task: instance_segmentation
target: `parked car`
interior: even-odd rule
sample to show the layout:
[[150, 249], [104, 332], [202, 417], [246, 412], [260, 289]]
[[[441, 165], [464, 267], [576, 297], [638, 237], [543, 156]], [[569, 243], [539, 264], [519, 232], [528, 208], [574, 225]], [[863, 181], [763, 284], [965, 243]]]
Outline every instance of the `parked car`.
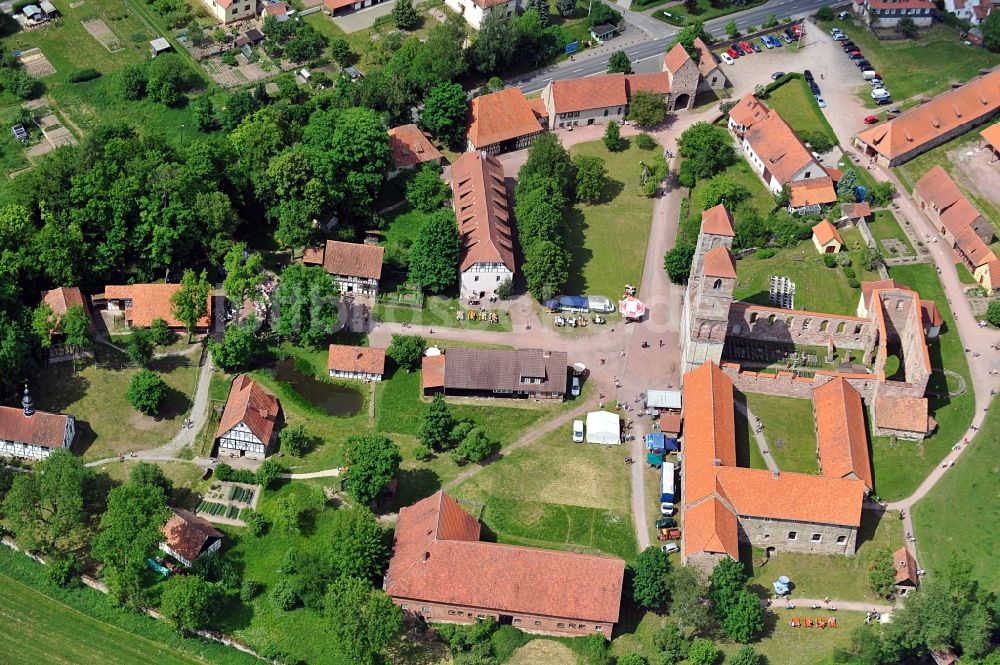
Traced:
[[863, 120], [864, 124], [868, 125], [875, 124], [879, 122], [879, 118], [874, 115], [868, 115]]
[[864, 59], [863, 54], [859, 51], [852, 51], [848, 53], [849, 59], [854, 60], [859, 60]]
[[679, 545], [675, 542], [671, 542], [665, 544], [661, 546], [661, 550], [665, 553], [674, 553], [679, 552]]
[[673, 529], [659, 529], [657, 532], [657, 536], [658, 540], [662, 541], [667, 540], [679, 540], [681, 536], [681, 529], [671, 528]]
[[817, 103], [820, 108], [825, 108], [826, 106], [825, 99], [824, 101], [823, 97], [817, 94], [815, 96]]
[[871, 70], [873, 66], [869, 61], [863, 59], [855, 62], [856, 66], [862, 71]]
[[669, 502], [661, 502], [661, 516], [672, 516], [676, 513], [674, 504]]
[[658, 529], [665, 528], [676, 527], [676, 520], [673, 518], [661, 518], [655, 522], [655, 528]]
[[734, 60], [739, 58], [740, 57], [740, 53], [737, 49], [730, 47], [725, 53], [730, 56]]
[[813, 95], [819, 95], [820, 93], [820, 89], [818, 85], [814, 82], [810, 82], [809, 86], [811, 91]]
[[754, 52], [754, 53], [758, 53], [762, 52], [760, 47], [755, 41], [753, 42], [749, 42], [749, 45]]
[[881, 99], [886, 99], [890, 97], [890, 94], [888, 90], [884, 88], [880, 88], [871, 90], [871, 98], [877, 101]]
[[774, 48], [774, 46], [771, 42], [767, 37], [768, 36], [764, 36], [760, 38], [761, 43], [769, 50]]
[[845, 41], [849, 39], [847, 35], [841, 32], [834, 35], [833, 34], [833, 39], [840, 42]]
[[841, 11], [843, 12], [838, 13], [837, 18], [840, 20], [847, 20], [850, 16], [849, 12], [845, 11]]
[[742, 41], [738, 44], [741, 48], [741, 49], [749, 53], [753, 52], [750, 44], [746, 41]]
[[581, 388], [580, 378], [577, 376], [573, 376], [571, 384], [571, 395], [574, 397], [580, 396]]
[[784, 47], [781, 41], [778, 37], [777, 37], [773, 35], [769, 35], [769, 40], [771, 41], [772, 45], [778, 48]]
[[887, 105], [893, 103], [891, 97], [884, 97], [886, 98], [881, 98], [875, 99], [876, 106], [877, 105]]
[[572, 438], [573, 442], [579, 443], [584, 441], [584, 421], [580, 420], [573, 420], [572, 433], [573, 431]]
[[739, 51], [741, 55], [746, 56], [752, 54], [752, 49], [750, 49], [748, 45], [744, 46], [745, 42], [738, 44], [734, 44], [733, 48]]
[[844, 52], [847, 53], [854, 50], [857, 50], [857, 45], [849, 41], [842, 44], [841, 45]]
[[878, 73], [871, 69], [866, 69], [862, 71], [862, 75], [865, 81], [870, 81], [879, 78]]
[[791, 43], [792, 39], [790, 35], [786, 32], [782, 33], [780, 33], [781, 40], [787, 43]]
[[812, 82], [814, 79], [814, 77], [810, 70], [807, 69], [803, 71], [803, 78], [808, 82]]
[[727, 51], [719, 54], [720, 59], [725, 63], [729, 65], [733, 65], [735, 61], [734, 62], [734, 58], [729, 55]]
[[833, 27], [830, 31], [831, 35], [836, 35], [834, 34], [842, 33], [842, 29], [838, 27]]
[[784, 76], [785, 76], [785, 72], [777, 71], [778, 72], [773, 72], [771, 75], [772, 80], [776, 81], [777, 80]]
[[872, 88], [880, 87], [884, 87], [884, 83], [882, 79], [876, 77], [868, 81]]

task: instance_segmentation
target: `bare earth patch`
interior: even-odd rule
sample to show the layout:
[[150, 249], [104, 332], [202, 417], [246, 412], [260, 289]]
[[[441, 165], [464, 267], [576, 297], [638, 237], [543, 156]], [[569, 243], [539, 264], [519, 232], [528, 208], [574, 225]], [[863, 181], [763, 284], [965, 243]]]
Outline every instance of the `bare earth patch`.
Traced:
[[532, 665], [543, 662], [547, 665], [573, 665], [578, 662], [577, 657], [569, 647], [554, 641], [541, 639], [536, 639], [517, 649], [508, 661], [508, 665]]
[[149, 431], [155, 429], [158, 424], [156, 419], [152, 417], [144, 415], [136, 411], [130, 416], [129, 421], [130, 423], [135, 429], [143, 431]]
[[124, 45], [121, 41], [102, 19], [91, 19], [86, 21], [82, 22], [82, 26], [86, 29], [88, 33], [111, 53], [115, 53], [124, 49]]
[[55, 74], [56, 70], [39, 48], [33, 48], [22, 52], [18, 59], [19, 63], [24, 67], [26, 72], [31, 76], [35, 78], [39, 78]]

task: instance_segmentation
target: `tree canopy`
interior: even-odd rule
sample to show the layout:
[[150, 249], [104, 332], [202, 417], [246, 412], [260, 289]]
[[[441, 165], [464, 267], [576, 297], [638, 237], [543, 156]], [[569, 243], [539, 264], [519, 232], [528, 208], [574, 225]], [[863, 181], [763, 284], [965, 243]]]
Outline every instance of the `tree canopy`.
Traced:
[[579, 155], [572, 159], [576, 172], [576, 198], [581, 201], [593, 204], [599, 201], [602, 195], [604, 187], [607, 182], [607, 170], [603, 159], [597, 156], [585, 155]]
[[421, 123], [430, 132], [441, 140], [452, 146], [458, 146], [464, 142], [466, 130], [466, 118], [468, 111], [468, 106], [464, 89], [458, 83], [442, 82], [431, 88], [424, 100], [424, 108], [421, 114]]
[[629, 110], [627, 118], [642, 127], [652, 127], [661, 123], [666, 116], [667, 110], [666, 103], [660, 95], [649, 91], [639, 90], [634, 92], [629, 102]]
[[308, 266], [296, 263], [288, 266], [282, 271], [279, 284], [272, 293], [272, 330], [281, 336], [313, 346], [322, 345], [338, 328], [339, 286], [322, 266]]
[[607, 70], [608, 73], [620, 73], [629, 74], [633, 73], [631, 62], [627, 54], [623, 51], [615, 51], [610, 57], [608, 61]]
[[349, 468], [347, 480], [347, 491], [359, 502], [366, 505], [376, 498], [395, 477], [402, 459], [398, 446], [383, 434], [368, 434], [348, 437], [344, 454], [346, 463]]
[[720, 172], [736, 161], [736, 155], [732, 145], [732, 141], [724, 129], [700, 121], [682, 132], [678, 139], [678, 149], [681, 157], [685, 158], [684, 164], [690, 164], [688, 168], [693, 176], [698, 179], [708, 178]]
[[433, 450], [440, 451], [450, 447], [452, 440], [452, 432], [456, 423], [448, 405], [444, 400], [443, 394], [437, 393], [425, 409], [418, 433], [418, 438], [424, 445]]
[[387, 646], [402, 632], [403, 622], [402, 611], [382, 592], [374, 589], [367, 581], [353, 577], [342, 577], [332, 583], [326, 596], [326, 609], [327, 625], [338, 651], [353, 663], [361, 665], [374, 665]]
[[148, 369], [142, 369], [132, 378], [126, 393], [127, 400], [135, 409], [148, 416], [156, 415], [160, 409], [169, 392], [169, 388], [160, 376]]
[[209, 312], [209, 299], [211, 292], [211, 285], [208, 281], [204, 270], [199, 276], [194, 270], [186, 269], [183, 274], [180, 284], [180, 288], [171, 297], [171, 307], [173, 315], [184, 324], [190, 334], [193, 334], [200, 320], [207, 317]]
[[160, 612], [175, 629], [183, 634], [192, 633], [205, 625], [214, 606], [217, 593], [213, 585], [196, 575], [173, 575], [165, 582], [160, 599]]
[[410, 251], [409, 280], [418, 285], [425, 291], [432, 293], [438, 293], [454, 285], [457, 281], [460, 246], [458, 230], [453, 211], [441, 210], [431, 215], [420, 228]]
[[418, 369], [420, 365], [427, 342], [420, 335], [409, 335], [393, 334], [386, 354], [395, 361], [397, 365], [408, 370]]
[[633, 590], [632, 596], [635, 602], [644, 607], [654, 608], [663, 607], [667, 604], [670, 594], [669, 574], [671, 569], [668, 555], [655, 545], [647, 548], [640, 553], [634, 565]]

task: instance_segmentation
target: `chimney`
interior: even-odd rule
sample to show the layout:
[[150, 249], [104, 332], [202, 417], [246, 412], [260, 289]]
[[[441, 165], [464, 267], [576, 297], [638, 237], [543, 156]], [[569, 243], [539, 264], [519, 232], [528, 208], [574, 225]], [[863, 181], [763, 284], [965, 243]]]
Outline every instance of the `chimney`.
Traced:
[[772, 479], [776, 480], [779, 478], [780, 474], [780, 470], [776, 469], [772, 472]]
[[26, 418], [30, 418], [35, 412], [33, 401], [31, 397], [26, 382], [22, 400], [23, 413]]
[[422, 560], [425, 564], [429, 559], [430, 555], [429, 551], [425, 551], [423, 555], [423, 558]]

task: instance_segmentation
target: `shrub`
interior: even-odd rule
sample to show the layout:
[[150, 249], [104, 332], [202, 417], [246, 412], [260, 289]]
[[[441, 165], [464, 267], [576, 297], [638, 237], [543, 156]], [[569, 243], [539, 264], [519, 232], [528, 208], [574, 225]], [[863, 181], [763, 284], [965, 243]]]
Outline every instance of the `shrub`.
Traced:
[[175, 340], [176, 334], [169, 327], [166, 321], [160, 317], [152, 321], [149, 330], [149, 338], [154, 346], [166, 346], [170, 344]]
[[845, 267], [844, 266], [843, 271], [845, 275], [849, 279], [855, 278], [856, 274], [852, 267]]
[[644, 132], [637, 135], [635, 138], [636, 146], [643, 150], [652, 150], [656, 148], [657, 144], [655, 140], [647, 133]]
[[245, 603], [249, 602], [259, 595], [264, 587], [263, 583], [257, 580], [247, 579], [243, 581], [240, 590], [240, 599]]
[[754, 254], [755, 258], [762, 260], [773, 258], [776, 254], [776, 250], [772, 248], [762, 248], [757, 250]]
[[149, 370], [143, 369], [132, 378], [126, 396], [129, 402], [135, 409], [148, 416], [155, 415], [166, 398], [169, 389], [165, 382], [156, 374]]
[[817, 10], [814, 17], [818, 20], [829, 21], [834, 19], [834, 13], [832, 8], [828, 6], [824, 6]]
[[849, 254], [845, 253], [842, 253], [837, 256], [837, 263], [842, 267], [848, 267], [852, 266], [852, 260]]
[[250, 508], [242, 510], [241, 519], [246, 523], [248, 530], [252, 536], [257, 537], [262, 536], [267, 529], [268, 523], [265, 517], [260, 513]]
[[989, 303], [986, 313], [986, 320], [995, 327], [1000, 328], [1000, 299], [995, 299]]
[[51, 556], [47, 559], [45, 569], [46, 575], [50, 581], [60, 587], [68, 587], [74, 582], [77, 569], [77, 560], [71, 555], [61, 554]]
[[833, 143], [825, 132], [815, 130], [813, 131], [806, 131], [802, 132], [802, 139], [809, 144], [812, 150], [818, 153], [824, 153], [832, 149]]
[[233, 52], [227, 51], [220, 56], [221, 62], [229, 66], [236, 67], [238, 63], [236, 56]]
[[284, 611], [289, 611], [297, 607], [300, 601], [297, 589], [293, 580], [285, 578], [280, 580], [271, 592], [271, 597], [276, 607]]
[[848, 278], [848, 283], [850, 287], [856, 289], [860, 287], [860, 285], [859, 281], [855, 278]]
[[824, 265], [828, 268], [836, 268], [836, 260], [834, 256], [829, 254], [824, 254], [823, 259]]
[[76, 70], [68, 74], [67, 79], [70, 83], [79, 83], [95, 79], [101, 76], [101, 73], [92, 68], [85, 68]]

